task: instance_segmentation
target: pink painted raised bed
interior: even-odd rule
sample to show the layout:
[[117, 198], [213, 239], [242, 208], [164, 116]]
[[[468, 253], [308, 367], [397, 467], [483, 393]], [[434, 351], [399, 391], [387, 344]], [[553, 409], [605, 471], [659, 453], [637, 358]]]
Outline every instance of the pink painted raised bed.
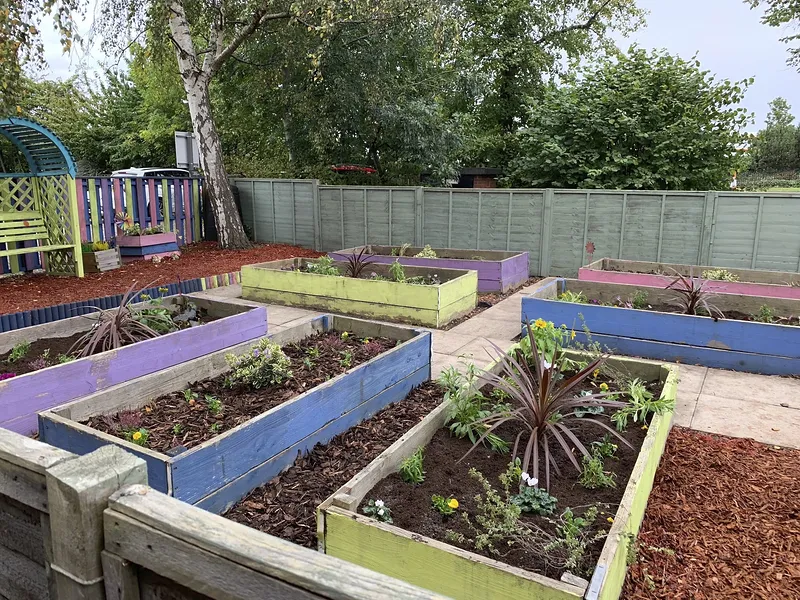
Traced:
[[180, 255], [179, 248], [177, 242], [177, 234], [173, 232], [167, 232], [165, 233], [135, 236], [117, 235], [116, 240], [116, 244], [120, 251], [121, 258], [123, 263], [128, 263], [136, 260], [149, 259], [156, 257], [166, 258]]
[[[398, 246], [386, 246], [368, 245], [367, 250], [370, 254], [370, 260], [380, 264], [390, 264], [398, 260], [405, 266], [423, 267], [447, 269], [474, 270], [478, 272], [478, 293], [506, 292], [523, 284], [529, 277], [528, 252], [497, 251], [489, 250], [471, 250], [440, 248], [432, 248], [437, 253], [437, 258], [419, 258], [414, 256], [423, 249], [419, 247], [407, 247], [403, 256], [397, 256], [402, 248]], [[328, 252], [330, 257], [337, 261], [346, 261], [350, 255], [359, 253], [364, 246]]]
[[[622, 260], [604, 258], [579, 269], [578, 280], [585, 281], [633, 285], [648, 287], [664, 288], [675, 279], [677, 273], [688, 276], [702, 277], [704, 271], [723, 268], [710, 266], [694, 266], [678, 264]], [[738, 277], [738, 281], [707, 280], [706, 289], [712, 292], [777, 298], [800, 299], [800, 273], [731, 268], [725, 270]]]
[[[0, 427], [26, 435], [37, 430], [37, 413], [118, 384], [263, 336], [267, 333], [267, 313], [265, 308], [194, 297], [189, 294], [188, 298], [215, 320], [117, 349], [20, 375], [0, 381]], [[79, 316], [21, 329], [0, 334], [0, 353], [9, 352], [17, 343], [71, 336], [91, 329], [94, 320], [85, 316]], [[164, 307], [174, 303], [176, 296], [164, 298]]]

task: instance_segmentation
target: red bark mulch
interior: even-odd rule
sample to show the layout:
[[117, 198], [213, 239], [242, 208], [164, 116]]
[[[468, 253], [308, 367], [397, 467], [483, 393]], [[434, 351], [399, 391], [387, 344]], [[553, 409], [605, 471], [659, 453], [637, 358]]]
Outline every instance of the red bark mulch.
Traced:
[[237, 271], [244, 265], [293, 257], [317, 257], [323, 254], [308, 249], [284, 244], [266, 245], [257, 245], [247, 250], [220, 250], [215, 242], [202, 242], [182, 248], [181, 259], [154, 263], [148, 260], [141, 260], [104, 273], [88, 274], [82, 279], [74, 277], [56, 277], [43, 274], [25, 274], [20, 276], [0, 278], [0, 315], [65, 303], [91, 299], [125, 292], [134, 280], [142, 287], [152, 284], [169, 283]]
[[622, 597], [628, 600], [690, 600], [731, 599], [800, 600], [800, 451], [764, 445], [753, 441], [704, 434], [676, 427], [671, 434], [658, 472], [638, 541], [638, 560], [630, 567]]

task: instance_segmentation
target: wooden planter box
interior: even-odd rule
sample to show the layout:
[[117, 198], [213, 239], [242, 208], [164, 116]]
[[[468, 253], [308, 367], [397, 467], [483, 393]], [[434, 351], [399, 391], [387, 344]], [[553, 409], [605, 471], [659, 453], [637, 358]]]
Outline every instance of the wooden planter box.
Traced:
[[[363, 470], [319, 506], [317, 526], [320, 550], [329, 554], [458, 600], [501, 600], [538, 599], [544, 600], [617, 599], [625, 578], [629, 534], [636, 535], [641, 524], [655, 475], [672, 422], [672, 412], [654, 416], [652, 421], [602, 551], [588, 590], [499, 562], [475, 553], [366, 517], [358, 512], [358, 507], [377, 483], [399, 469], [401, 462], [427, 443], [446, 422], [448, 406], [443, 404], [391, 446]], [[665, 381], [662, 396], [674, 400], [677, 392], [677, 368], [634, 359], [612, 358], [610, 363], [644, 379]]]
[[93, 416], [139, 408], [161, 395], [186, 388], [190, 383], [220, 375], [229, 370], [223, 355], [229, 352], [244, 353], [250, 349], [252, 342], [242, 344], [115, 387], [43, 413], [39, 416], [42, 441], [82, 455], [106, 444], [115, 444], [147, 461], [149, 486], [184, 501], [218, 513], [224, 512], [255, 488], [267, 482], [293, 464], [299, 453], [304, 453], [375, 414], [387, 405], [404, 399], [409, 391], [430, 378], [431, 337], [429, 332], [327, 315], [269, 337], [281, 345], [301, 340], [311, 334], [332, 329], [343, 330], [365, 337], [383, 336], [401, 340], [402, 344], [242, 424], [182, 453], [172, 456], [142, 447], [78, 423]]
[[92, 273], [103, 272], [120, 268], [121, 262], [119, 250], [116, 248], [106, 250], [93, 252], [83, 252], [82, 257], [84, 268], [84, 272]]
[[[267, 315], [265, 307], [252, 307], [215, 300], [186, 296], [218, 319], [203, 325], [182, 330], [120, 348], [0, 381], [0, 426], [27, 435], [36, 429], [36, 413], [110, 387], [264, 335], [267, 331]], [[66, 337], [91, 329], [94, 320], [91, 316], [79, 316], [0, 334], [0, 352], [6, 352], [19, 342], [58, 337]], [[175, 297], [166, 297], [163, 305], [174, 303]]]
[[[453, 269], [474, 270], [478, 271], [478, 292], [482, 293], [497, 292], [502, 293], [520, 286], [529, 278], [528, 252], [512, 252], [481, 250], [468, 250], [435, 248], [434, 251], [442, 257], [432, 258], [417, 258], [413, 256], [423, 249], [415, 246], [407, 249], [403, 257], [391, 256], [392, 249], [397, 249], [397, 246], [367, 246], [367, 251], [372, 253], [371, 260], [380, 264], [390, 264], [398, 259], [402, 265], [425, 267], [440, 269]], [[327, 253], [336, 261], [346, 261], [350, 255], [360, 252], [364, 246]]]
[[[433, 327], [439, 327], [472, 311], [476, 306], [478, 277], [476, 271], [406, 267], [406, 277], [437, 274], [442, 283], [438, 285], [416, 285], [386, 281], [359, 279], [314, 274], [291, 270], [307, 264], [310, 260], [296, 258], [242, 266], [242, 293], [244, 298], [257, 301], [324, 310], [340, 313]], [[366, 271], [389, 276], [389, 265], [368, 265]], [[336, 266], [344, 273], [347, 264], [336, 262]]]
[[123, 263], [128, 263], [136, 260], [147, 259], [151, 259], [155, 257], [170, 257], [180, 254], [177, 242], [177, 234], [173, 232], [165, 232], [167, 233], [135, 236], [116, 235], [116, 244], [119, 249]]
[[[588, 300], [612, 302], [617, 298], [628, 299], [640, 288], [636, 286], [551, 278], [543, 281], [535, 293], [522, 298], [522, 321], [541, 319], [574, 328], [580, 339], [586, 341], [586, 335], [581, 330], [584, 323], [590, 331], [592, 340], [618, 353], [733, 370], [775, 375], [800, 374], [800, 328], [793, 326], [712, 318], [560, 301], [556, 297], [564, 290], [583, 293]], [[762, 305], [768, 305], [779, 315], [800, 315], [800, 301], [794, 300], [730, 294], [719, 294], [710, 301], [721, 310], [755, 314]], [[663, 289], [647, 288], [648, 301], [653, 304], [667, 304], [675, 294]]]
[[[657, 287], [664, 288], [676, 279], [673, 272], [700, 277], [704, 271], [721, 268], [708, 266], [694, 266], [678, 264], [620, 260], [604, 258], [579, 269], [578, 279], [582, 281], [591, 281], [605, 283], [617, 283], [647, 287]], [[712, 280], [707, 280], [706, 289], [713, 292], [777, 298], [800, 299], [800, 273], [746, 269], [726, 269], [731, 273], [738, 276], [739, 280], [735, 282]]]

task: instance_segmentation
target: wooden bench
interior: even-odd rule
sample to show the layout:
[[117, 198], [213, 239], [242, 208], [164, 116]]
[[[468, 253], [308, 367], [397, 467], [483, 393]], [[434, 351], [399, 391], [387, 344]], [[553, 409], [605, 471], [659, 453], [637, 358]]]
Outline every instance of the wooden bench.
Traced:
[[[55, 250], [72, 249], [73, 245], [69, 244], [59, 245], [49, 244], [49, 237], [42, 214], [37, 211], [23, 211], [14, 210], [10, 211], [0, 211], [0, 246], [6, 244], [6, 249], [0, 248], [0, 257], [7, 257], [31, 253], [46, 252]], [[26, 247], [16, 247], [16, 243], [36, 240], [41, 245]]]

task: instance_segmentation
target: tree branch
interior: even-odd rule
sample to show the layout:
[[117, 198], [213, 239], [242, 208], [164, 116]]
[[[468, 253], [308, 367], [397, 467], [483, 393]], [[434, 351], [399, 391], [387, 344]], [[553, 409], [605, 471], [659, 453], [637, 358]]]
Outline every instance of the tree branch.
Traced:
[[262, 23], [274, 20], [287, 19], [292, 16], [288, 11], [275, 13], [266, 14], [266, 6], [262, 6], [254, 12], [249, 24], [241, 30], [230, 43], [227, 47], [223, 49], [219, 46], [220, 50], [212, 62], [210, 62], [209, 71], [210, 75], [216, 72], [224, 63], [242, 44], [245, 40], [255, 32]]
[[599, 8], [583, 23], [573, 25], [547, 33], [538, 39], [534, 41], [534, 45], [541, 45], [553, 38], [572, 31], [578, 31], [582, 30], [587, 31], [596, 23], [599, 18], [600, 14], [613, 0], [605, 0]]

